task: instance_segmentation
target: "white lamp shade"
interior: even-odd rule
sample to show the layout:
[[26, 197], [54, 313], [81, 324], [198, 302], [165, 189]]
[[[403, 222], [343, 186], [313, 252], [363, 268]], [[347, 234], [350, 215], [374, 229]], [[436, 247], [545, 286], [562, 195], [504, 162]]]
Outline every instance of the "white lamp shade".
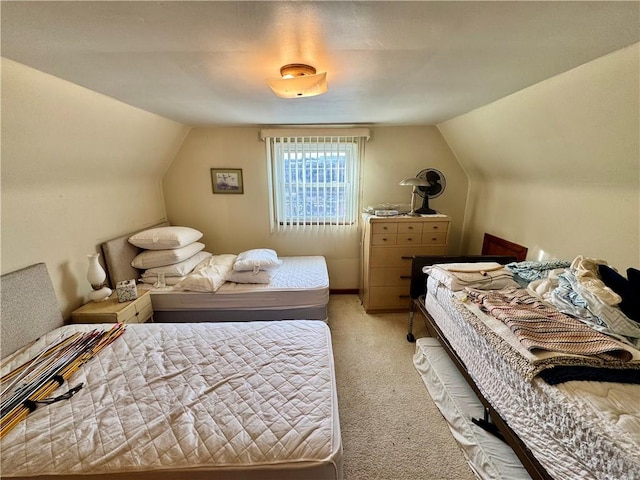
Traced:
[[398, 184], [405, 186], [430, 186], [430, 184], [427, 180], [426, 178], [411, 177], [400, 181], [400, 183]]
[[285, 98], [295, 98], [315, 96], [327, 92], [326, 72], [313, 75], [306, 75], [290, 78], [268, 79], [268, 85], [278, 97]]

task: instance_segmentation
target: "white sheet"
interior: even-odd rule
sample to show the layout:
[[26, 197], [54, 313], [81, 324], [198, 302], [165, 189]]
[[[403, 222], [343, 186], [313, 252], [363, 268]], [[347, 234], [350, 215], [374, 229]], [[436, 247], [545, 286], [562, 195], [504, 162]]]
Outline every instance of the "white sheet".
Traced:
[[[330, 335], [327, 325], [317, 321], [285, 321], [277, 322], [128, 325], [124, 334], [71, 377], [69, 384], [84, 383], [85, 387], [71, 399], [38, 408], [0, 441], [2, 477], [50, 475], [63, 477], [71, 474], [104, 475], [110, 478], [150, 471], [150, 479], [189, 478], [261, 479], [270, 478], [341, 479], [341, 442]], [[39, 340], [30, 350], [36, 351], [60, 336], [56, 331]], [[99, 325], [73, 325], [62, 328], [67, 332], [104, 327]], [[4, 373], [30, 356], [24, 353], [3, 369]], [[59, 394], [69, 388], [66, 384], [55, 393]]]

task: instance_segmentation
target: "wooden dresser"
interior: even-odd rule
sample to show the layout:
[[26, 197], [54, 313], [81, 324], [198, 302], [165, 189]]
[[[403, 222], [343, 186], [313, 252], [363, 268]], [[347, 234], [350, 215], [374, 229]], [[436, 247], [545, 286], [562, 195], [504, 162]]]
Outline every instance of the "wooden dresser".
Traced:
[[418, 216], [377, 217], [366, 213], [363, 217], [362, 256], [362, 268], [360, 286], [360, 297], [366, 312], [400, 311], [409, 310], [411, 302], [409, 292], [412, 258], [417, 255], [446, 255], [450, 228], [450, 218], [444, 215]]

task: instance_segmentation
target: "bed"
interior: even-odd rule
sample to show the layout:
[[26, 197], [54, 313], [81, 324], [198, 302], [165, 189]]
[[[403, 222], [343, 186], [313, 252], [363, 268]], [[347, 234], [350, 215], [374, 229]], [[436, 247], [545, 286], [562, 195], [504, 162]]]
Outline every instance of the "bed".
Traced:
[[[204, 479], [342, 479], [342, 451], [330, 334], [324, 321], [245, 322], [157, 324], [127, 324], [123, 334], [84, 365], [54, 393], [63, 393], [72, 384], [84, 384], [73, 397], [50, 405], [39, 406], [0, 439], [0, 457], [3, 478], [126, 478], [163, 480], [181, 478]], [[2, 277], [2, 375], [63, 335], [112, 325], [63, 325], [45, 265], [39, 264]], [[40, 295], [23, 295], [35, 286]]]
[[[587, 381], [579, 378], [592, 378], [591, 374], [555, 384], [542, 380], [573, 368], [571, 361], [560, 357], [544, 361], [530, 361], [517, 340], [504, 329], [504, 325], [467, 301], [464, 295], [446, 288], [441, 282], [422, 272], [423, 267], [443, 262], [442, 258], [419, 257], [414, 260], [415, 274], [412, 279], [413, 292], [422, 292], [414, 299], [415, 308], [425, 317], [428, 332], [438, 340], [482, 404], [483, 417], [474, 419], [474, 423], [500, 436], [514, 451], [531, 478], [564, 480], [603, 479], [631, 480], [640, 478], [640, 389], [638, 382], [640, 370], [625, 370], [626, 374], [633, 375], [632, 383], [607, 381]], [[414, 361], [418, 371], [430, 361], [427, 357], [432, 338], [418, 339]], [[630, 347], [636, 369], [640, 353]], [[482, 262], [488, 257], [478, 256], [468, 261]], [[510, 478], [490, 475], [481, 478]], [[453, 257], [452, 262], [468, 260]]]
[[[293, 256], [279, 258], [284, 262], [273, 279], [269, 284], [239, 284], [227, 282], [214, 293], [179, 291], [168, 289], [150, 289], [155, 322], [178, 322], [270, 320], [297, 319], [326, 320], [329, 295], [329, 278], [325, 259], [321, 256]], [[131, 266], [131, 261], [142, 250], [127, 242], [133, 232], [100, 244], [111, 286], [122, 280], [137, 279], [142, 272]]]

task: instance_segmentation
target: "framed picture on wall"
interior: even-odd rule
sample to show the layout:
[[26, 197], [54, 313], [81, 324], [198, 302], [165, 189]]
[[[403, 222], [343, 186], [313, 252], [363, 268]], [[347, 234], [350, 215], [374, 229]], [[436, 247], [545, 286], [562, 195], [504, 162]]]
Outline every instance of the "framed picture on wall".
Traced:
[[211, 168], [211, 177], [213, 193], [216, 194], [244, 194], [242, 169], [218, 168]]

